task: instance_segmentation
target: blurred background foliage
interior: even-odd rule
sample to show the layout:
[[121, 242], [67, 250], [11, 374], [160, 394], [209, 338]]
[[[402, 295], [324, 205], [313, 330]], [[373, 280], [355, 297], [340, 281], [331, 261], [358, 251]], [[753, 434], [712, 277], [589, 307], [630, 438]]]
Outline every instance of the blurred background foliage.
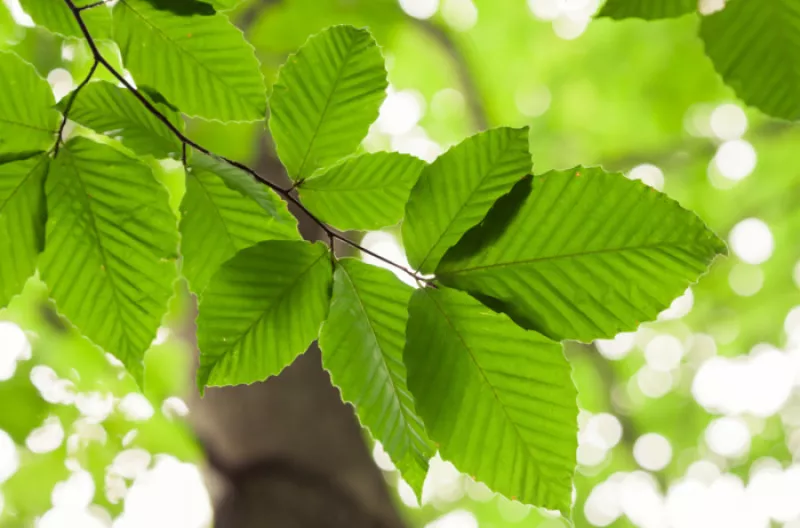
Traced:
[[[574, 526], [707, 527], [800, 527], [800, 168], [800, 127], [768, 118], [741, 105], [715, 73], [697, 36], [695, 15], [659, 22], [592, 20], [600, 1], [596, 0], [247, 0], [229, 13], [256, 48], [269, 86], [280, 64], [313, 33], [331, 24], [369, 26], [388, 58], [390, 94], [363, 148], [407, 152], [429, 160], [477, 129], [500, 125], [529, 126], [535, 173], [581, 165], [601, 165], [661, 189], [697, 213], [728, 242], [732, 253], [658, 319], [636, 332], [590, 346], [569, 344], [581, 411]], [[210, 505], [197, 468], [204, 454], [184, 421], [192, 348], [175, 329], [191, 302], [178, 283], [172, 310], [147, 357], [144, 394], [112, 359], [75, 333], [47, 301], [44, 286], [35, 279], [0, 317], [0, 526], [139, 526], [202, 527], [210, 524]], [[445, 527], [568, 526], [564, 520], [495, 495], [439, 460], [433, 463], [420, 506], [377, 445], [374, 454], [411, 526]], [[33, 26], [15, 0], [0, 1], [0, 49], [11, 49], [35, 65], [60, 99], [91, 66], [85, 43], [62, 39]], [[188, 134], [219, 153], [250, 163], [273, 148], [261, 125], [193, 121]], [[167, 164], [155, 167], [170, 190], [175, 210], [183, 191], [179, 169]], [[377, 250], [398, 253], [393, 233], [367, 235], [364, 243]]]

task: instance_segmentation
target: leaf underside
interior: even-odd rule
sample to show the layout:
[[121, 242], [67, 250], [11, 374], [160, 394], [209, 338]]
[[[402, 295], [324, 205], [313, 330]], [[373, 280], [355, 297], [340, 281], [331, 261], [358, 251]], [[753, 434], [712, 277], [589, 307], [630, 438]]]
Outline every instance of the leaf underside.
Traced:
[[382, 445], [404, 477], [419, 497], [428, 467], [428, 462], [435, 451], [414, 408], [414, 402], [406, 383], [406, 369], [403, 363], [403, 350], [408, 313], [407, 306], [413, 290], [390, 272], [350, 258], [339, 260], [335, 273], [330, 312], [320, 334], [320, 346], [324, 366], [330, 373], [333, 382], [341, 391], [343, 399], [353, 404], [361, 422]]
[[286, 205], [274, 192], [238, 169], [201, 153], [195, 153], [186, 176], [186, 191], [181, 204], [181, 219], [180, 226], [181, 238], [182, 270], [193, 292], [200, 294], [220, 265], [241, 250], [264, 240], [299, 239], [296, 218], [290, 214]]
[[384, 63], [380, 50], [368, 31], [348, 26], [334, 26], [310, 38], [300, 50], [289, 58], [281, 69], [270, 100], [270, 114], [269, 127], [275, 142], [277, 152], [290, 177], [296, 181], [309, 177], [318, 168], [327, 166], [352, 153], [366, 135], [369, 127], [376, 119], [388, 85]]
[[492, 489], [512, 498], [569, 515], [577, 444], [577, 392], [571, 380], [571, 370], [560, 345], [534, 332], [520, 329], [507, 316], [493, 312], [465, 293], [445, 288], [417, 290], [412, 296], [404, 357], [408, 372], [408, 383], [429, 434], [438, 444], [441, 455], [462, 471], [485, 483]]
[[410, 264], [423, 273], [431, 273], [449, 248], [456, 244], [465, 232], [480, 222], [498, 198], [510, 191], [514, 184], [530, 171], [532, 163], [528, 148], [528, 129], [498, 128], [470, 137], [435, 160], [432, 164], [425, 168], [411, 193], [402, 227], [403, 240]]
[[697, 11], [698, 5], [698, 0], [608, 0], [598, 14], [599, 17], [607, 17], [615, 19], [638, 18], [648, 20], [652, 20], [677, 17]]
[[266, 112], [266, 89], [254, 49], [244, 38], [243, 34], [223, 14], [189, 13], [182, 16], [171, 11], [158, 9], [147, 0], [120, 0], [113, 10], [114, 36], [120, 48], [125, 66], [141, 84], [152, 86], [172, 102], [180, 102], [180, 108], [187, 115], [225, 121], [252, 121], [264, 119]]
[[800, 4], [795, 0], [730, 0], [723, 10], [701, 19], [700, 34], [705, 44], [706, 53], [725, 82], [732, 87], [743, 101], [772, 116], [790, 120], [800, 120], [800, 15]]
[[13, 296], [21, 292], [28, 278], [34, 274], [38, 257], [44, 246], [44, 234], [46, 215], [44, 189], [44, 183], [47, 172], [49, 159], [44, 153], [29, 158], [0, 165], [0, 257], [0, 309], [6, 307]]
[[[39, 25], [51, 32], [64, 37], [85, 38], [68, 5], [64, 0], [20, 0], [20, 5], [33, 20], [35, 24]], [[94, 38], [106, 38], [110, 37], [111, 13], [107, 7], [97, 6], [82, 12], [82, 18], [87, 27]], [[82, 7], [93, 3], [97, 0], [73, 0], [76, 6]]]
[[412, 156], [396, 153], [381, 152], [348, 158], [326, 170], [321, 171], [299, 185], [299, 195], [304, 205], [325, 222], [341, 230], [374, 230], [397, 224], [402, 219], [405, 205], [412, 189], [426, 163]]
[[278, 374], [314, 341], [328, 312], [332, 274], [328, 249], [321, 243], [312, 244], [302, 241], [279, 241], [269, 240], [245, 249], [224, 264], [212, 278], [201, 299], [197, 326], [200, 361], [197, 377], [198, 386], [202, 392], [205, 387], [254, 383]]
[[642, 322], [652, 320], [705, 271], [715, 256], [726, 251], [724, 243], [715, 236], [696, 215], [658, 191], [618, 174], [606, 173], [600, 168], [577, 168], [566, 171], [553, 171], [533, 179], [520, 182], [511, 194], [500, 200], [480, 226], [470, 232], [445, 258], [437, 270], [437, 276], [444, 284], [473, 293], [494, 308], [507, 313], [519, 324], [538, 331], [554, 339], [574, 339], [588, 342], [597, 338], [610, 338], [620, 332], [633, 330]]
[[178, 237], [175, 218], [169, 206], [167, 191], [155, 178], [147, 166], [110, 147], [82, 138], [75, 138], [65, 145], [51, 164], [46, 185], [48, 215], [45, 248], [40, 260], [41, 275], [59, 309], [84, 335], [121, 360], [136, 379], [141, 382], [144, 354], [154, 338], [173, 291], [172, 284], [175, 279]]

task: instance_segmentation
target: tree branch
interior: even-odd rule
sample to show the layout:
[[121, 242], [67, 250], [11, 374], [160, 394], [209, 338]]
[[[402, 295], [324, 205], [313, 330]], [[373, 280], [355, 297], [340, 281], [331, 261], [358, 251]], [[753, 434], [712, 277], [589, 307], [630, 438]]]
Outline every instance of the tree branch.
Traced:
[[[64, 0], [69, 8], [88, 44], [95, 61], [91, 73], [93, 73], [99, 63], [114, 77], [155, 117], [161, 122], [182, 142], [183, 150], [183, 158], [185, 163], [187, 146], [202, 153], [222, 161], [247, 173], [272, 189], [301, 210], [304, 214], [321, 228], [332, 239], [337, 239], [413, 277], [417, 282], [431, 284], [431, 280], [423, 277], [417, 273], [401, 265], [370, 251], [339, 233], [317, 217], [300, 202], [292, 193], [294, 187], [285, 189], [273, 183], [251, 168], [237, 161], [218, 155], [187, 137], [134, 86], [104, 58], [83, 19], [81, 12], [83, 8], [76, 6], [73, 0]], [[81, 83], [72, 96], [69, 105], [73, 102], [79, 90], [89, 82], [91, 75]], [[67, 117], [65, 112], [64, 123]]]
[[64, 110], [62, 120], [58, 130], [58, 136], [56, 144], [54, 148], [54, 157], [58, 155], [61, 143], [63, 142], [63, 133], [73, 104], [79, 93], [90, 81], [97, 69], [99, 64], [99, 62], [95, 59], [87, 75], [84, 79], [71, 94]]

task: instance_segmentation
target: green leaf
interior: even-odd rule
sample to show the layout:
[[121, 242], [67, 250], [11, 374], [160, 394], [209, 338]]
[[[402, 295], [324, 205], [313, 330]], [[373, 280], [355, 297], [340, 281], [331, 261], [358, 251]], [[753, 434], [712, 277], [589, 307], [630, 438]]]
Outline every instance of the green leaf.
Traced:
[[598, 14], [597, 17], [608, 17], [614, 19], [639, 18], [647, 20], [652, 20], [678, 17], [690, 13], [696, 12], [698, 8], [698, 0], [608, 0]]
[[111, 147], [76, 137], [65, 145], [51, 165], [46, 184], [48, 215], [45, 251], [40, 260], [41, 275], [60, 311], [88, 338], [121, 360], [136, 380], [141, 381], [144, 353], [154, 338], [172, 292], [172, 284], [176, 277], [177, 239], [176, 220], [169, 207], [167, 191], [154, 177], [147, 166]]
[[481, 221], [496, 200], [511, 190], [514, 185], [531, 170], [532, 164], [528, 148], [528, 128], [519, 129], [505, 128], [494, 129], [470, 137], [441, 156], [425, 169], [411, 193], [402, 227], [403, 242], [411, 265], [424, 273], [432, 272], [448, 249], [458, 241], [464, 233]]
[[44, 192], [44, 183], [47, 172], [49, 158], [44, 153], [29, 158], [0, 165], [0, 254], [5, 256], [0, 258], [0, 308], [6, 307], [12, 298], [21, 292], [28, 278], [34, 274], [38, 257], [44, 246], [44, 233], [46, 217], [46, 210]]
[[373, 230], [397, 224], [403, 217], [405, 205], [411, 191], [425, 165], [424, 161], [405, 154], [382, 152], [362, 155], [344, 160], [328, 169], [320, 171], [299, 186], [299, 195], [305, 206], [327, 223], [341, 230]]
[[[72, 105], [69, 114], [70, 119], [97, 132], [120, 138], [123, 144], [140, 155], [151, 155], [159, 159], [167, 158], [180, 159], [183, 144], [170, 130], [167, 126], [155, 117], [126, 89], [104, 81], [88, 83], [79, 93]], [[179, 130], [183, 128], [183, 121], [178, 113], [161, 104], [153, 103], [156, 107]], [[63, 112], [73, 94], [69, 94], [60, 101], [58, 108]]]
[[40, 77], [33, 66], [12, 53], [0, 51], [0, 153], [35, 151], [47, 149], [54, 144], [59, 115], [52, 107], [55, 103], [51, 89], [47, 81]]
[[[20, 0], [20, 4], [25, 12], [32, 18], [35, 24], [43, 27], [51, 32], [64, 37], [85, 38], [83, 33], [67, 3], [63, 0]], [[111, 23], [111, 10], [106, 6], [101, 5], [82, 11], [81, 15], [84, 22], [94, 38], [108, 38], [112, 35], [110, 31]], [[73, 0], [75, 5], [79, 7], [95, 3], [98, 0]]]
[[792, 120], [800, 120], [800, 34], [800, 4], [795, 0], [730, 0], [724, 9], [714, 14], [701, 18], [700, 35], [705, 44], [706, 53], [725, 82], [732, 87], [743, 101], [772, 116]]
[[212, 278], [201, 300], [197, 325], [200, 362], [197, 377], [198, 387], [248, 384], [276, 375], [307, 349], [317, 336], [321, 325], [328, 313], [332, 272], [329, 250], [321, 243], [312, 244], [302, 241], [279, 241], [269, 240], [246, 249], [224, 264]]
[[635, 329], [640, 323], [653, 319], [706, 270], [715, 256], [726, 251], [725, 245], [697, 216], [663, 194], [637, 181], [632, 181], [617, 173], [605, 173], [602, 169], [578, 167], [567, 171], [551, 171], [530, 181], [526, 179], [495, 206], [481, 225], [469, 233], [444, 259], [437, 270], [437, 276], [444, 284], [464, 290], [486, 299], [489, 305], [506, 312], [518, 323], [555, 339], [574, 339], [587, 341]]
[[286, 204], [270, 189], [254, 180], [248, 175], [224, 162], [196, 152], [186, 176], [186, 191], [181, 204], [181, 253], [183, 257], [182, 271], [194, 292], [199, 294], [204, 290], [210, 279], [223, 262], [231, 258], [239, 251], [265, 240], [290, 239], [300, 239], [296, 218], [289, 213]]
[[297, 53], [289, 57], [281, 69], [270, 100], [270, 114], [269, 126], [276, 145], [276, 150], [291, 179], [296, 181], [309, 177], [317, 168], [327, 166], [353, 152], [367, 133], [369, 127], [376, 119], [388, 85], [382, 53], [368, 31], [348, 26], [334, 26], [310, 38]]
[[571, 380], [571, 370], [560, 345], [535, 332], [522, 330], [507, 317], [493, 312], [466, 294], [445, 288], [431, 289], [418, 289], [412, 297], [404, 357], [408, 372], [408, 385], [431, 438], [438, 443], [441, 455], [462, 471], [485, 483], [493, 490], [523, 502], [569, 514], [577, 445], [577, 392]]
[[361, 422], [383, 446], [405, 479], [420, 496], [429, 462], [435, 451], [414, 408], [414, 402], [406, 384], [406, 371], [403, 361], [403, 348], [408, 317], [407, 308], [413, 289], [400, 281], [390, 272], [350, 258], [338, 261], [334, 277], [333, 294], [328, 318], [321, 330], [319, 343], [325, 368], [329, 370], [334, 384], [340, 388], [343, 399], [353, 403]]
[[222, 14], [189, 13], [185, 17], [167, 10], [159, 10], [146, 0], [121, 0], [114, 8], [114, 36], [120, 47], [125, 66], [140, 83], [154, 87], [188, 115], [226, 121], [252, 121], [264, 119], [266, 111], [266, 92], [259, 64], [252, 46], [246, 42], [241, 32]]

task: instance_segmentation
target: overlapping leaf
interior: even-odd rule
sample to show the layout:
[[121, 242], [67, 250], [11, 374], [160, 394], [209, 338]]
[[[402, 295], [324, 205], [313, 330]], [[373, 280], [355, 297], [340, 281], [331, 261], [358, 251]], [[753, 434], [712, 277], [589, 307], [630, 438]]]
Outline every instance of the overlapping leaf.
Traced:
[[800, 4], [795, 0], [730, 0], [724, 9], [702, 19], [700, 31], [706, 50], [716, 69], [728, 85], [732, 87], [743, 101], [773, 116], [791, 120], [800, 120], [800, 15]]
[[58, 113], [52, 108], [55, 103], [50, 86], [44, 79], [40, 77], [33, 66], [12, 53], [0, 51], [0, 153], [27, 152], [47, 149], [54, 143], [58, 120]]
[[263, 240], [280, 239], [299, 239], [296, 218], [289, 213], [285, 203], [270, 189], [256, 182], [248, 175], [236, 168], [200, 153], [195, 153], [186, 176], [186, 191], [181, 206], [181, 253], [183, 257], [182, 270], [194, 292], [200, 294], [220, 265], [241, 250]]
[[46, 217], [44, 187], [49, 158], [43, 153], [26, 159], [0, 164], [0, 256], [0, 297], [0, 308], [6, 307], [12, 297], [21, 292], [26, 281], [34, 273], [38, 256], [44, 245], [44, 233]]
[[494, 490], [524, 502], [569, 514], [577, 443], [577, 394], [571, 380], [571, 372], [560, 345], [534, 332], [520, 329], [507, 316], [493, 312], [465, 293], [442, 288], [417, 290], [412, 297], [404, 357], [408, 372], [408, 385], [431, 438], [438, 443], [441, 455], [462, 471], [485, 483]]
[[281, 69], [270, 102], [270, 127], [279, 156], [292, 180], [299, 180], [309, 177], [317, 168], [327, 166], [352, 153], [366, 135], [370, 124], [376, 119], [387, 88], [386, 71], [380, 50], [368, 31], [348, 26], [334, 26], [310, 38], [296, 54], [290, 57]]
[[177, 13], [167, 9], [158, 9], [146, 0], [122, 0], [114, 7], [114, 37], [120, 47], [125, 65], [139, 83], [152, 86], [188, 115], [227, 121], [251, 121], [264, 119], [266, 111], [266, 92], [259, 64], [251, 45], [246, 42], [241, 32], [223, 15], [201, 12]]
[[690, 13], [696, 12], [698, 8], [698, 0], [608, 0], [600, 11], [598, 16], [616, 19], [635, 18], [650, 20], [678, 17]]
[[341, 230], [373, 230], [397, 224], [403, 217], [405, 205], [412, 189], [425, 165], [423, 161], [405, 154], [381, 152], [350, 158], [316, 174], [301, 184], [299, 192], [302, 202], [315, 214], [329, 224]]
[[447, 250], [457, 242], [465, 232], [480, 222], [498, 198], [505, 194], [525, 175], [530, 171], [532, 163], [528, 148], [528, 129], [497, 128], [471, 137], [445, 153], [423, 171], [410, 196], [402, 228], [403, 240], [410, 264], [422, 272], [428, 273], [433, 271]]
[[253, 383], [278, 374], [309, 346], [317, 336], [322, 323], [328, 313], [332, 272], [328, 249], [320, 243], [312, 244], [302, 241], [277, 241], [269, 240], [245, 249], [224, 264], [212, 278], [201, 300], [198, 319], [198, 342], [200, 350], [200, 364], [197, 376], [198, 387], [231, 385]]
[[725, 244], [714, 235], [697, 216], [666, 196], [639, 182], [595, 168], [577, 168], [566, 171], [553, 171], [533, 179], [533, 190], [530, 180], [524, 180], [506, 197], [498, 202], [481, 225], [469, 233], [444, 259], [436, 272], [442, 283], [480, 295], [491, 306], [508, 313], [517, 322], [555, 339], [575, 339], [587, 341], [635, 329], [640, 323], [653, 319], [706, 270], [716, 255], [726, 252]]
[[[20, 5], [36, 24], [41, 26], [53, 33], [66, 37], [84, 38], [84, 35], [71, 10], [65, 0], [20, 0]], [[94, 38], [110, 38], [111, 13], [107, 6], [100, 5], [81, 12], [81, 17]], [[98, 0], [72, 0], [77, 7], [83, 7], [94, 3]]]
[[427, 472], [428, 462], [435, 451], [414, 408], [413, 398], [407, 388], [405, 367], [403, 363], [403, 349], [408, 313], [408, 303], [413, 289], [401, 282], [390, 272], [353, 259], [343, 259], [337, 263], [329, 316], [321, 331], [320, 340], [324, 367], [330, 372], [333, 383], [340, 388], [343, 398], [353, 404], [361, 422], [383, 446], [405, 479], [419, 495]]
[[[127, 90], [105, 81], [89, 83], [79, 93], [70, 107], [69, 119], [98, 132], [118, 137], [122, 143], [140, 155], [152, 155], [158, 158], [180, 158], [182, 146], [180, 141], [165, 124], [155, 117]], [[183, 128], [183, 122], [179, 114], [165, 105], [153, 102], [159, 111], [169, 119], [179, 130]], [[63, 111], [73, 94], [69, 94], [61, 100], [58, 106]]]
[[147, 166], [110, 147], [77, 137], [65, 145], [51, 164], [46, 185], [48, 215], [45, 248], [40, 260], [40, 272], [59, 310], [86, 336], [122, 361], [136, 379], [141, 380], [144, 353], [153, 340], [173, 290], [172, 283], [176, 276], [177, 238], [176, 220], [169, 207], [166, 189], [156, 180]]

